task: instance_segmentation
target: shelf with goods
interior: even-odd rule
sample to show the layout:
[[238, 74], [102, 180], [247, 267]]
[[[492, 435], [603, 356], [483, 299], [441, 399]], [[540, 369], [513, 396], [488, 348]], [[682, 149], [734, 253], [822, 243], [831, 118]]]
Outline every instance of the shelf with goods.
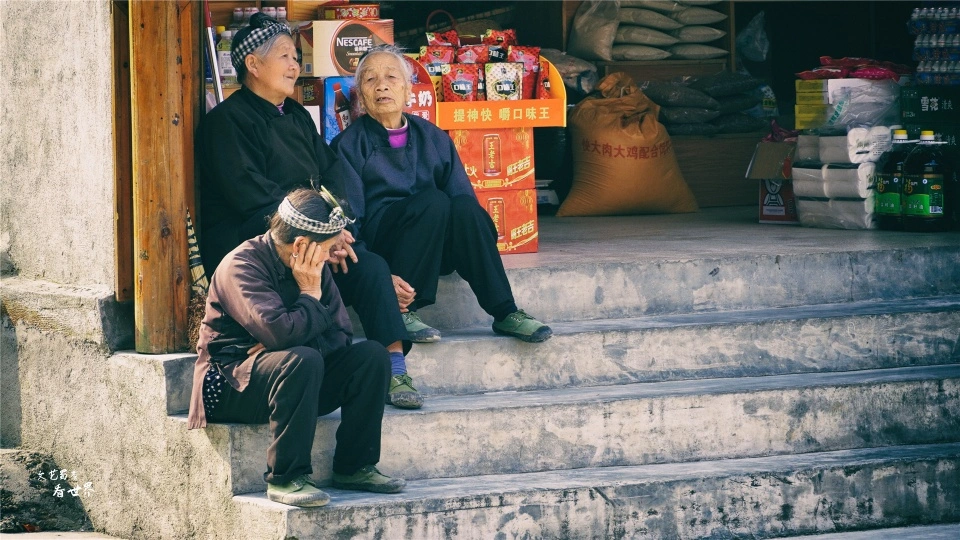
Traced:
[[288, 21], [316, 20], [318, 16], [318, 8], [329, 1], [323, 0], [208, 0], [213, 26], [227, 26], [231, 23], [233, 9], [237, 7], [243, 8], [252, 7], [262, 11], [264, 7], [285, 7]]

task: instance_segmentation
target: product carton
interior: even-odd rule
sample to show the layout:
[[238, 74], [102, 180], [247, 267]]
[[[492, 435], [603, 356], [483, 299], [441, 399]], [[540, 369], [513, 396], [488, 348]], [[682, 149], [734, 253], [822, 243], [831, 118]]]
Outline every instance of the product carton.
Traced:
[[922, 129], [937, 129], [933, 126], [944, 126], [948, 124], [960, 124], [960, 86], [916, 86], [901, 88], [901, 113], [904, 123], [917, 124], [924, 126], [931, 126]]
[[794, 143], [772, 142], [759, 142], [746, 172], [747, 179], [759, 180], [759, 223], [798, 224], [797, 206], [792, 186], [792, 161], [795, 150]]
[[494, 129], [451, 130], [449, 134], [453, 140], [471, 183], [476, 191], [492, 189], [529, 189], [535, 187], [535, 173], [533, 151], [533, 128], [505, 128]]
[[498, 251], [502, 254], [531, 253], [538, 251], [538, 228], [536, 190], [532, 189], [481, 190], [476, 192], [479, 202], [486, 210], [491, 217], [497, 230], [497, 243]]
[[328, 21], [322, 20], [301, 22], [294, 39], [302, 54], [302, 66], [301, 77], [323, 77], [351, 75], [355, 72], [360, 59], [367, 50], [379, 45], [394, 43], [394, 23], [392, 19], [380, 19], [376, 20], [338, 20]]
[[850, 89], [854, 92], [860, 91], [860, 100], [865, 101], [878, 102], [893, 101], [899, 88], [896, 82], [888, 80], [878, 80], [855, 78], [842, 78], [838, 79], [807, 80], [797, 79], [795, 83], [796, 93], [826, 93], [827, 104], [836, 104], [844, 94], [841, 90]]

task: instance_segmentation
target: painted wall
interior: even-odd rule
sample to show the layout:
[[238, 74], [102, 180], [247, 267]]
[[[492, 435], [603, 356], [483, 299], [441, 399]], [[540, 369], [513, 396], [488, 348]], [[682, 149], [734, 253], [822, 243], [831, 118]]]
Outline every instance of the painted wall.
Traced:
[[10, 261], [22, 277], [64, 284], [114, 290], [113, 176], [112, 79], [112, 28], [109, 0], [1, 0], [0, 9], [0, 83], [0, 156], [0, 226]]

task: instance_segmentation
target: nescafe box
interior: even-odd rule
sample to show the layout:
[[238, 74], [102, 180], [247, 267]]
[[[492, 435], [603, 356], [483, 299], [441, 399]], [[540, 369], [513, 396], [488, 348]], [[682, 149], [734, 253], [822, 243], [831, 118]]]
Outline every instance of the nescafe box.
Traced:
[[302, 54], [302, 66], [300, 77], [325, 77], [353, 75], [360, 59], [366, 51], [375, 46], [386, 44], [394, 45], [394, 21], [390, 18], [376, 20], [357, 20], [309, 21], [301, 23], [294, 39]]

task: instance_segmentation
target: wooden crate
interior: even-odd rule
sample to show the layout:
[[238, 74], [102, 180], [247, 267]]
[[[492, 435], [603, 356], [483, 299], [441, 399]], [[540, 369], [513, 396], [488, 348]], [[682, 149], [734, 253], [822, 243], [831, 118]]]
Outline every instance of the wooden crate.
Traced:
[[700, 207], [740, 206], [757, 205], [758, 200], [756, 180], [746, 180], [745, 174], [757, 144], [766, 132], [723, 135], [709, 137], [677, 136], [672, 137], [673, 146], [683, 175], [694, 194]]

